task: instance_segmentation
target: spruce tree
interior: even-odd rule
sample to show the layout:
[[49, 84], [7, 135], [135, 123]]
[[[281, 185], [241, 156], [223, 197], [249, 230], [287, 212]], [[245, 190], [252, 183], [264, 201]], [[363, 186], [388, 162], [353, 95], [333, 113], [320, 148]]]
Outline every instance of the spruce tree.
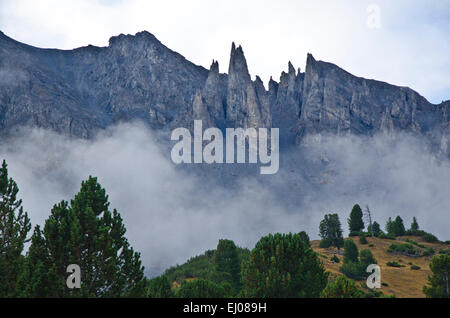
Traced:
[[15, 296], [16, 287], [18, 279], [18, 274], [23, 266], [24, 259], [22, 252], [27, 241], [27, 235], [31, 227], [30, 220], [27, 213], [23, 211], [22, 200], [17, 198], [19, 189], [15, 181], [8, 176], [7, 162], [3, 160], [0, 170], [0, 297], [11, 297]]
[[354, 205], [351, 211], [350, 216], [348, 220], [348, 224], [350, 233], [357, 233], [363, 230], [364, 229], [363, 214], [361, 207], [357, 204], [355, 205]]

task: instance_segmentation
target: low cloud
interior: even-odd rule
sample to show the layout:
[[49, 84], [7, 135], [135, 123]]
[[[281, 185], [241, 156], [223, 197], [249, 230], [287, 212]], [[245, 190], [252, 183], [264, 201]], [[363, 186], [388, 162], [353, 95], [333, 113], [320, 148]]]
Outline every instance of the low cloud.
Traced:
[[298, 232], [304, 230], [314, 239], [318, 238], [318, 226], [325, 213], [340, 213], [343, 228], [347, 228], [346, 219], [354, 203], [369, 204], [375, 219], [383, 226], [389, 216], [401, 215], [408, 227], [413, 216], [417, 217], [422, 228], [436, 234], [441, 239], [448, 239], [450, 195], [450, 166], [448, 162], [440, 162], [427, 152], [420, 140], [405, 135], [394, 139], [384, 136], [376, 136], [370, 139], [361, 137], [326, 137], [290, 152], [280, 154], [280, 172], [273, 176], [260, 176], [255, 168], [255, 175], [225, 177], [223, 182], [213, 173], [200, 176], [191, 172], [191, 165], [181, 169], [170, 161], [170, 150], [155, 140], [165, 138], [160, 131], [158, 135], [139, 124], [121, 124], [98, 134], [93, 140], [70, 139], [52, 132], [38, 129], [24, 130], [14, 138], [0, 143], [0, 156], [8, 161], [10, 174], [18, 183], [25, 207], [31, 217], [33, 224], [43, 224], [55, 202], [72, 199], [79, 189], [80, 183], [90, 175], [97, 176], [109, 195], [111, 206], [120, 212], [127, 228], [127, 236], [135, 249], [141, 252], [147, 275], [152, 276], [159, 274], [165, 269], [215, 247], [219, 238], [231, 238], [240, 246], [252, 248], [260, 237], [271, 232]]

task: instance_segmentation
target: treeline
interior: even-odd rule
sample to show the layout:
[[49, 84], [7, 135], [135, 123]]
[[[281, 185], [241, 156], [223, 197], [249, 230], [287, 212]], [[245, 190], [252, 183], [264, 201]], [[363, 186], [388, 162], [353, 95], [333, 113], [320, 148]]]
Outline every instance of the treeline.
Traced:
[[[18, 197], [19, 187], [8, 175], [7, 165], [4, 160], [0, 172], [0, 297], [179, 297], [188, 298], [211, 297], [332, 297], [383, 297], [382, 293], [365, 290], [354, 281], [364, 278], [366, 265], [377, 263], [369, 249], [359, 250], [352, 239], [344, 240], [338, 214], [326, 214], [320, 225], [321, 247], [335, 247], [344, 249], [341, 271], [344, 275], [335, 277], [326, 272], [318, 254], [312, 249], [307, 233], [270, 234], [261, 238], [252, 250], [237, 247], [233, 241], [224, 239], [218, 242], [217, 248], [189, 260], [186, 264], [170, 268], [161, 276], [148, 280], [145, 276], [139, 253], [134, 251], [125, 236], [126, 230], [118, 211], [110, 208], [107, 193], [93, 176], [82, 182], [80, 190], [71, 201], [62, 201], [54, 205], [42, 229], [37, 225], [31, 234], [31, 222]], [[361, 243], [370, 235], [392, 239], [401, 234], [419, 235], [428, 241], [431, 235], [420, 230], [415, 217], [409, 230], [405, 230], [400, 217], [388, 221], [385, 234], [369, 214], [368, 232], [364, 232], [364, 214], [358, 204], [354, 206], [348, 220], [350, 235], [359, 237]], [[448, 297], [448, 275], [450, 267], [450, 255], [444, 254], [434, 257], [430, 266], [433, 273], [424, 291], [428, 297]], [[81, 270], [81, 287], [72, 289], [67, 287], [67, 267], [71, 264], [78, 264]], [[30, 247], [24, 256], [24, 245], [29, 242]], [[335, 255], [334, 261], [340, 262]]]

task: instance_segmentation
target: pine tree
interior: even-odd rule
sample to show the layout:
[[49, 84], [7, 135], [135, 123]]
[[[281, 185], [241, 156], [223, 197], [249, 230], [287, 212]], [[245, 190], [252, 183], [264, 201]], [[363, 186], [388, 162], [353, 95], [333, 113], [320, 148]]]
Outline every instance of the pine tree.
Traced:
[[29, 241], [26, 236], [31, 228], [30, 220], [27, 213], [23, 211], [22, 202], [17, 196], [19, 189], [16, 183], [13, 179], [8, 177], [8, 171], [6, 162], [4, 159], [0, 171], [0, 297], [11, 297], [15, 296], [16, 286], [20, 269], [23, 265], [24, 258], [22, 252], [24, 248], [24, 244]]
[[246, 297], [279, 297], [283, 298], [294, 297], [319, 297], [320, 293], [327, 284], [328, 275], [325, 270], [316, 253], [308, 246], [304, 242], [299, 234], [278, 234], [270, 234], [260, 239], [251, 253], [249, 261], [244, 264], [242, 277], [243, 279], [243, 295]]
[[397, 236], [401, 236], [405, 235], [405, 229], [403, 221], [401, 217], [399, 216], [397, 216], [394, 221], [393, 224], [393, 230], [392, 230], [394, 235]]
[[[95, 177], [89, 177], [88, 181], [83, 181], [79, 192], [70, 203], [63, 201], [53, 207], [50, 217], [46, 221], [42, 235], [43, 243], [37, 236], [29, 250], [43, 250], [40, 255], [38, 264], [48, 262], [52, 266], [47, 269], [55, 273], [44, 273], [49, 277], [56, 277], [56, 283], [64, 287], [56, 289], [59, 297], [134, 297], [145, 296], [146, 290], [146, 281], [140, 259], [140, 254], [135, 252], [124, 235], [126, 231], [119, 213], [115, 209], [111, 212], [109, 208], [108, 196]], [[81, 289], [68, 289], [65, 285], [68, 276], [66, 269], [69, 264], [76, 264], [80, 266], [81, 272]], [[31, 275], [38, 273], [38, 277], [32, 277], [30, 283], [38, 281], [43, 274], [36, 267], [30, 269]], [[25, 290], [33, 290], [32, 286], [25, 286]]]
[[357, 204], [355, 205], [354, 205], [351, 211], [350, 216], [348, 220], [349, 229], [350, 233], [357, 233], [363, 230], [364, 229], [363, 214], [361, 207]]
[[339, 216], [336, 214], [326, 214], [321, 222], [319, 227], [320, 233], [322, 240], [320, 246], [325, 248], [330, 246], [334, 246], [340, 249], [344, 245], [344, 241], [342, 231], [341, 224], [339, 220]]
[[364, 298], [364, 293], [360, 290], [359, 290], [354, 281], [350, 280], [344, 276], [338, 276], [334, 281], [330, 281], [322, 292], [320, 296], [322, 298]]
[[394, 223], [391, 218], [390, 216], [387, 222], [385, 227], [387, 234], [394, 235]]
[[355, 263], [358, 262], [358, 255], [359, 255], [357, 246], [352, 239], [346, 239], [344, 245], [344, 263], [348, 263], [351, 262]]
[[382, 234], [382, 231], [379, 223], [375, 221], [370, 228], [370, 226], [369, 226], [368, 230], [371, 234], [372, 232], [374, 236], [377, 237], [381, 234]]
[[22, 269], [20, 272], [17, 285], [17, 296], [30, 298], [56, 297], [61, 294], [61, 291], [64, 285], [64, 281], [59, 280], [56, 273], [56, 269], [48, 253], [45, 241], [39, 226], [36, 226], [31, 241], [31, 245], [28, 252]]
[[173, 297], [173, 293], [171, 289], [170, 283], [165, 275], [164, 275], [157, 277], [150, 280], [149, 285], [148, 292], [148, 296], [152, 298], [169, 298]]
[[413, 217], [413, 222], [412, 220], [411, 228], [409, 228], [413, 231], [418, 231], [419, 229], [419, 225], [417, 221], [416, 217]]
[[241, 266], [238, 253], [236, 246], [233, 241], [229, 240], [219, 240], [216, 250], [214, 254], [214, 261], [216, 268], [218, 272], [228, 273], [231, 278], [231, 283], [233, 287], [236, 291], [240, 290], [241, 286]]
[[428, 282], [429, 286], [424, 286], [423, 291], [428, 298], [450, 298], [450, 255], [443, 254], [445, 255], [434, 256], [429, 266], [432, 272], [432, 275], [428, 277]]

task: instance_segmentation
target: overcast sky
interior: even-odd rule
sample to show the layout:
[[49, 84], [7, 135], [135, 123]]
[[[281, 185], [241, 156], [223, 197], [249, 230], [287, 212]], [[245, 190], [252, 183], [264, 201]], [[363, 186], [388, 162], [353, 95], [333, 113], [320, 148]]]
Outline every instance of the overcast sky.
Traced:
[[342, 1], [302, 1], [298, 0], [272, 1], [227, 0], [223, 1], [201, 0], [197, 1], [91, 0], [0, 0], [0, 29], [14, 39], [36, 46], [69, 49], [90, 44], [106, 47], [110, 36], [122, 33], [131, 34], [144, 30], [151, 32], [168, 47], [178, 52], [196, 64], [209, 68], [212, 59], [218, 59], [221, 73], [227, 71], [230, 47], [232, 41], [242, 44], [252, 76], [260, 75], [266, 84], [270, 76], [278, 79], [282, 70], [287, 70], [288, 60], [303, 70], [307, 52], [311, 52], [316, 58], [337, 64], [355, 75], [382, 80], [398, 85], [411, 87], [436, 104], [450, 98], [450, 0]]

